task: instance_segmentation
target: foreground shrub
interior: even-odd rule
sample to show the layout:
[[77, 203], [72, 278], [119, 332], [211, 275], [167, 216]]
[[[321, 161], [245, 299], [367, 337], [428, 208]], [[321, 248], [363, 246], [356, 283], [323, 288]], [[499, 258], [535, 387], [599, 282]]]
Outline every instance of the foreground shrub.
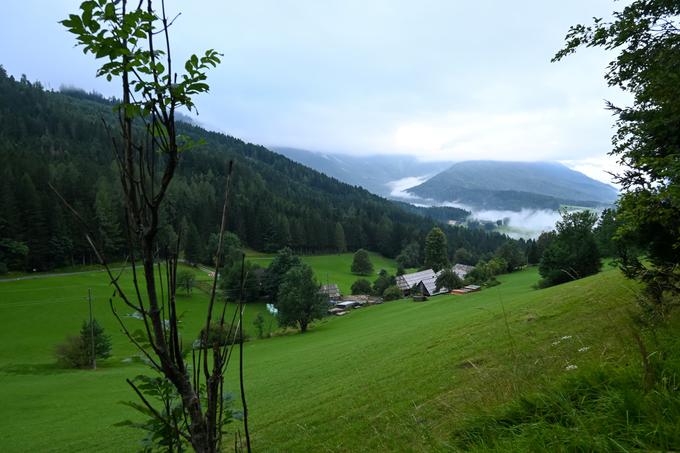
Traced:
[[[191, 451], [191, 446], [184, 437], [180, 435], [179, 428], [186, 430], [187, 420], [183, 413], [181, 403], [181, 397], [176, 389], [168, 379], [160, 375], [151, 376], [139, 375], [130, 381], [145, 397], [145, 402], [153, 402], [156, 412], [150, 410], [147, 405], [136, 402], [123, 402], [123, 404], [137, 411], [141, 417], [137, 417], [133, 420], [126, 420], [115, 424], [114, 426], [138, 429], [145, 433], [140, 450], [144, 452], [186, 452]], [[229, 393], [225, 393], [222, 397], [223, 401], [221, 417], [221, 429], [237, 420], [243, 420], [243, 413], [234, 409], [234, 397]]]
[[[260, 339], [264, 338], [265, 336], [264, 328], [265, 324], [265, 319], [262, 313], [258, 312], [257, 316], [253, 322], [253, 324], [257, 331], [257, 337]], [[271, 336], [271, 332], [269, 332], [267, 336]]]
[[79, 368], [89, 365], [88, 356], [85, 350], [81, 336], [68, 336], [64, 342], [57, 345], [55, 349], [55, 353], [58, 365], [65, 368]]

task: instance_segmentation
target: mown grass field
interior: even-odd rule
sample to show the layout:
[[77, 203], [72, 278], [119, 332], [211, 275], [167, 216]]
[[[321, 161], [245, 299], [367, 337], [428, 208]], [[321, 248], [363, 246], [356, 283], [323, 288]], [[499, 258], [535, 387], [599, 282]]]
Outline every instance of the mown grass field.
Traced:
[[[437, 451], [451, 449], [451, 432], [466, 421], [492, 409], [524, 391], [550, 385], [568, 375], [567, 366], [588, 367], [629, 362], [635, 344], [626, 330], [634, 287], [615, 270], [547, 290], [531, 289], [538, 277], [534, 268], [501, 277], [502, 285], [465, 296], [438, 296], [422, 304], [403, 300], [357, 310], [342, 318], [328, 318], [315, 324], [307, 335], [291, 334], [247, 342], [245, 369], [255, 451]], [[103, 273], [95, 273], [45, 279], [0, 283], [0, 451], [135, 451], [142, 433], [111, 425], [134, 415], [117, 402], [134, 399], [124, 379], [146, 371], [141, 365], [123, 362], [135, 352], [120, 334], [106, 302], [111, 290]], [[76, 333], [87, 314], [87, 287], [94, 291], [96, 316], [113, 337], [113, 357], [101, 363], [98, 370], [61, 370], [54, 367], [53, 347], [69, 333]], [[200, 328], [207, 296], [197, 292], [179, 301], [184, 317], [184, 336], [194, 338]], [[308, 257], [307, 263], [320, 262], [317, 275], [332, 269], [332, 258]], [[252, 318], [265, 308], [256, 304], [247, 307], [246, 328], [252, 330]], [[231, 375], [226, 386], [236, 390], [238, 384]], [[333, 274], [337, 280], [346, 273], [344, 267]]]

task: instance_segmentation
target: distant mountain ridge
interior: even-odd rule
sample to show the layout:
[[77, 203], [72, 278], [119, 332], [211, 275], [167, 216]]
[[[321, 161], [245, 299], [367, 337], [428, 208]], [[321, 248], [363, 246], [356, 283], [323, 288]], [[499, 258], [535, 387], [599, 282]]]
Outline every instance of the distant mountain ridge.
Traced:
[[388, 183], [408, 177], [419, 177], [436, 174], [451, 164], [451, 162], [424, 162], [412, 156], [398, 155], [375, 155], [361, 156], [315, 152], [296, 148], [284, 147], [270, 147], [270, 149], [294, 161], [351, 185], [360, 186], [373, 193], [386, 197], [390, 197], [391, 189]]
[[591, 207], [612, 205], [619, 193], [615, 188], [555, 162], [466, 161], [457, 163], [419, 185], [408, 189], [408, 193], [442, 202], [454, 202], [477, 209], [490, 209], [519, 210], [523, 208], [557, 209], [562, 205], [575, 205]]

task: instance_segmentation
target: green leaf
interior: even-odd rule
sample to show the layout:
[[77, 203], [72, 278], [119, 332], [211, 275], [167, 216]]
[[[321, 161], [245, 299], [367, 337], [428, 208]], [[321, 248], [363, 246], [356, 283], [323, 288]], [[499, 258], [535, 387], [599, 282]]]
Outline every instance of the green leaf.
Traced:
[[114, 21], [116, 17], [115, 5], [112, 3], [107, 3], [105, 7], [103, 19], [106, 20]]

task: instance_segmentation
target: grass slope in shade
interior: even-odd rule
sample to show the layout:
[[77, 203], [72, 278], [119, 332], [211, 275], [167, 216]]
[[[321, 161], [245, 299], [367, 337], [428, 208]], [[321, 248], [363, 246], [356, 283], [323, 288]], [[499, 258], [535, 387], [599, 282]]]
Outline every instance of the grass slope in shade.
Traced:
[[[452, 448], [451, 431], [467, 418], [496, 405], [527, 389], [548, 385], [566, 375], [571, 364], [582, 367], [603, 362], [627, 360], [629, 341], [618, 335], [629, 304], [630, 289], [617, 272], [612, 271], [574, 283], [540, 291], [530, 290], [537, 277], [534, 269], [504, 277], [502, 285], [473, 295], [435, 297], [422, 304], [401, 301], [353, 312], [350, 318], [331, 319], [311, 332], [312, 342], [300, 335], [262, 344], [249, 369], [253, 413], [262, 413], [261, 419], [252, 419], [257, 445], [267, 451], [428, 451]], [[276, 370], [273, 380], [266, 370]], [[585, 345], [591, 348], [585, 352], [579, 352]]]
[[645, 371], [640, 357], [626, 367], [604, 366], [587, 368], [574, 373], [558, 384], [539, 392], [531, 392], [486, 415], [475, 417], [454, 432], [453, 440], [458, 448], [467, 451], [674, 451], [680, 450], [680, 340], [677, 335], [680, 321], [677, 316], [667, 324], [657, 327], [654, 334], [645, 339], [650, 367]]
[[[434, 451], [455, 448], [452, 433], [466, 422], [509, 401], [526, 390], [548, 388], [570, 374], [566, 367], [616, 366], [627, 363], [636, 354], [632, 340], [624, 334], [628, 311], [632, 306], [631, 285], [613, 269], [576, 282], [538, 291], [530, 288], [539, 278], [534, 268], [501, 277], [502, 285], [466, 296], [438, 296], [422, 304], [403, 300], [352, 311], [348, 316], [317, 321], [306, 335], [293, 334], [245, 343], [246, 386], [255, 451]], [[112, 426], [115, 422], [134, 416], [130, 409], [116, 403], [135, 398], [123, 380], [146, 370], [138, 364], [122, 361], [134, 351], [120, 333], [105, 301], [111, 291], [104, 275], [96, 272], [37, 281], [0, 282], [0, 450], [6, 452], [33, 451], [134, 451], [142, 433]], [[99, 370], [59, 370], [53, 366], [52, 348], [68, 334], [76, 332], [87, 315], [86, 290], [93, 287], [96, 315], [113, 339], [113, 357], [101, 362]], [[194, 338], [200, 328], [207, 297], [197, 292], [180, 300], [186, 338]], [[245, 327], [252, 330], [252, 319], [262, 305], [248, 305]], [[224, 387], [237, 391], [235, 369]]]
[[[314, 271], [315, 276], [319, 284], [338, 284], [342, 294], [347, 295], [351, 294], [351, 286], [357, 279], [362, 278], [369, 280], [372, 283], [378, 276], [379, 270], [384, 269], [391, 275], [395, 275], [397, 270], [397, 265], [395, 261], [384, 257], [376, 253], [369, 252], [369, 256], [374, 269], [373, 274], [366, 276], [362, 276], [351, 273], [351, 266], [353, 259], [353, 253], [349, 253], [325, 255], [317, 255], [301, 256], [302, 261], [311, 266]], [[257, 264], [262, 267], [267, 267], [273, 259], [273, 255], [252, 254], [248, 253], [247, 257], [250, 261]]]

